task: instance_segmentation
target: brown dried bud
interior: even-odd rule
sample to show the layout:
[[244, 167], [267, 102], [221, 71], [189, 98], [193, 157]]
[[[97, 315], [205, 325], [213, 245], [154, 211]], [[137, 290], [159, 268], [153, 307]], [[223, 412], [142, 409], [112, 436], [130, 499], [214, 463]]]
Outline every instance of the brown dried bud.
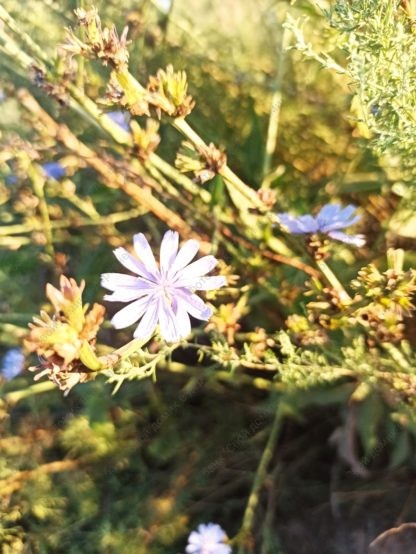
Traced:
[[264, 205], [266, 209], [272, 209], [275, 204], [277, 200], [277, 196], [276, 191], [273, 190], [268, 188], [260, 188], [257, 192], [259, 198]]
[[114, 25], [111, 27], [103, 27], [96, 8], [92, 8], [88, 11], [81, 8], [75, 10], [75, 15], [77, 16], [79, 24], [85, 28], [85, 42], [81, 41], [69, 28], [67, 31], [68, 35], [65, 43], [61, 48], [72, 54], [79, 54], [97, 58], [102, 60], [104, 64], [108, 64], [117, 69], [127, 68], [129, 56], [127, 48], [128, 41], [127, 40], [128, 27], [124, 27], [120, 38]]
[[175, 162], [176, 167], [183, 173], [189, 172], [193, 172], [198, 182], [203, 183], [211, 179], [217, 174], [227, 162], [227, 158], [225, 153], [219, 149], [212, 143], [207, 146], [201, 146], [197, 148], [188, 141], [184, 141], [177, 155]]

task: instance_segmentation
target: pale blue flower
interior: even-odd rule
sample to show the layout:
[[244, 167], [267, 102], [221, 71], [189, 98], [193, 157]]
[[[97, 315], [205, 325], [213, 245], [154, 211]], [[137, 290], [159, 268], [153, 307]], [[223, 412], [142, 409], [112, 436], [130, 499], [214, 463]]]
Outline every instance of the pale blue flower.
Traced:
[[127, 132], [130, 132], [129, 119], [129, 114], [124, 111], [119, 110], [115, 111], [107, 112], [106, 115], [115, 123], [120, 127]]
[[56, 180], [59, 180], [66, 176], [66, 171], [64, 167], [58, 162], [49, 162], [42, 165], [42, 168], [48, 178], [52, 178]]
[[[66, 174], [66, 169], [58, 162], [47, 162], [41, 166], [44, 173], [47, 178], [58, 180], [62, 179]], [[12, 185], [18, 183], [19, 179], [15, 174], [11, 174], [5, 177], [5, 183], [8, 185]]]
[[188, 544], [186, 548], [186, 554], [231, 554], [232, 550], [230, 545], [225, 544], [227, 536], [223, 529], [217, 524], [209, 523], [207, 524], [200, 524], [197, 529], [191, 533], [188, 539]]
[[20, 374], [24, 367], [25, 357], [22, 352], [21, 348], [10, 348], [5, 354], [3, 358], [2, 363], [0, 370], [0, 374], [7, 380], [11, 380], [19, 374]]
[[359, 247], [363, 246], [365, 242], [364, 236], [360, 234], [352, 235], [348, 235], [340, 230], [351, 226], [358, 222], [362, 217], [356, 213], [356, 206], [350, 205], [344, 208], [338, 204], [326, 204], [319, 212], [316, 216], [309, 215], [295, 216], [285, 213], [277, 214], [280, 224], [287, 228], [290, 233], [295, 234], [309, 234], [320, 233], [325, 234], [331, 238], [339, 241]]
[[210, 255], [191, 263], [199, 248], [199, 242], [193, 239], [186, 242], [178, 252], [179, 236], [177, 232], [167, 230], [162, 241], [160, 251], [160, 265], [157, 264], [148, 241], [142, 233], [134, 235], [134, 248], [138, 259], [130, 254], [123, 248], [117, 248], [114, 253], [120, 263], [137, 275], [133, 276], [117, 273], [106, 273], [101, 276], [102, 286], [113, 292], [111, 295], [104, 295], [105, 300], [120, 302], [131, 302], [113, 316], [112, 323], [117, 329], [125, 328], [141, 320], [134, 333], [134, 338], [147, 339], [153, 334], [158, 323], [161, 336], [166, 342], [177, 342], [189, 335], [191, 331], [190, 316], [200, 320], [208, 320], [212, 314], [212, 310], [196, 295], [194, 291], [213, 290], [226, 285], [226, 277], [218, 276], [205, 277], [217, 264], [215, 257]]

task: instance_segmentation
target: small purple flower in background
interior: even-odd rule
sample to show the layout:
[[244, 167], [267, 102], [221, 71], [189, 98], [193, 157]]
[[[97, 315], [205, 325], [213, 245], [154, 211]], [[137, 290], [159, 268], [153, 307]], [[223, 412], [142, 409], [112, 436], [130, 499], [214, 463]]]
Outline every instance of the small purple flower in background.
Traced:
[[24, 366], [25, 358], [20, 348], [10, 348], [6, 353], [3, 358], [1, 367], [0, 368], [0, 373], [6, 380], [10, 380], [17, 376], [22, 371]]
[[[46, 177], [52, 179], [59, 180], [66, 176], [66, 169], [58, 162], [47, 162], [41, 166], [44, 173]], [[8, 185], [12, 185], [18, 183], [19, 179], [15, 174], [6, 175], [5, 182]]]
[[56, 180], [59, 180], [66, 176], [66, 171], [64, 167], [58, 162], [49, 162], [42, 165], [42, 168], [44, 172], [48, 178], [52, 178]]
[[115, 123], [120, 127], [127, 132], [130, 132], [129, 119], [129, 114], [123, 111], [110, 111], [112, 112], [107, 112], [106, 115]]
[[227, 284], [224, 276], [204, 276], [217, 265], [216, 257], [209, 255], [191, 263], [199, 248], [199, 242], [193, 239], [186, 242], [178, 252], [179, 236], [177, 232], [167, 230], [162, 241], [160, 251], [160, 265], [157, 264], [148, 241], [142, 233], [134, 235], [134, 250], [139, 259], [131, 255], [123, 248], [117, 248], [114, 253], [120, 263], [137, 275], [133, 276], [117, 273], [106, 273], [101, 276], [101, 285], [114, 293], [104, 296], [105, 300], [120, 302], [132, 302], [113, 316], [112, 323], [117, 329], [125, 328], [141, 320], [134, 333], [134, 337], [145, 340], [151, 337], [158, 323], [161, 336], [166, 341], [172, 343], [187, 337], [191, 331], [190, 316], [202, 320], [208, 320], [212, 314], [212, 310], [194, 293], [198, 290], [214, 290]]
[[223, 529], [217, 524], [210, 523], [206, 524], [201, 524], [198, 526], [197, 531], [193, 531], [188, 538], [188, 544], [186, 548], [186, 554], [231, 554], [232, 550], [230, 546], [225, 543], [227, 536]]
[[292, 234], [309, 234], [320, 233], [325, 234], [331, 238], [339, 241], [359, 247], [363, 246], [365, 242], [364, 236], [360, 234], [352, 235], [348, 235], [340, 230], [353, 225], [361, 219], [360, 215], [355, 214], [356, 206], [350, 205], [344, 208], [338, 204], [326, 204], [315, 217], [311, 215], [295, 216], [285, 213], [277, 214], [280, 223]]

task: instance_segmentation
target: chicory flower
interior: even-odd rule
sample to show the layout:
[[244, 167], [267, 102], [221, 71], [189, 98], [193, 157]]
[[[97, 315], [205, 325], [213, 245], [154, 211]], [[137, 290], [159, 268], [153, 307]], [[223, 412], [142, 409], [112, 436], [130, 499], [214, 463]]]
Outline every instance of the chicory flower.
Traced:
[[359, 247], [363, 246], [365, 242], [364, 236], [360, 234], [352, 235], [348, 235], [341, 230], [351, 226], [358, 222], [362, 217], [355, 213], [357, 207], [350, 205], [344, 208], [338, 204], [326, 204], [319, 212], [316, 216], [308, 215], [296, 216], [286, 213], [277, 214], [279, 222], [292, 234], [314, 234], [319, 233], [324, 234], [333, 239]]
[[117, 248], [114, 253], [119, 262], [136, 275], [133, 276], [119, 273], [106, 273], [101, 276], [102, 286], [113, 293], [104, 296], [104, 300], [130, 303], [113, 316], [112, 323], [117, 329], [125, 328], [141, 320], [134, 333], [134, 338], [149, 339], [158, 324], [162, 338], [167, 342], [173, 343], [187, 337], [191, 331], [190, 316], [200, 320], [208, 320], [212, 314], [212, 310], [196, 295], [194, 291], [214, 290], [227, 284], [224, 276], [204, 276], [218, 264], [215, 256], [209, 255], [191, 263], [199, 248], [199, 242], [193, 239], [186, 242], [178, 252], [179, 236], [177, 232], [167, 230], [162, 241], [160, 251], [160, 263], [157, 264], [148, 241], [142, 233], [134, 235], [134, 247], [137, 258], [128, 253], [124, 248]]
[[200, 524], [197, 529], [191, 533], [188, 539], [188, 544], [186, 548], [186, 554], [231, 554], [232, 550], [230, 545], [225, 544], [227, 537], [225, 531], [217, 524], [209, 523], [207, 524]]

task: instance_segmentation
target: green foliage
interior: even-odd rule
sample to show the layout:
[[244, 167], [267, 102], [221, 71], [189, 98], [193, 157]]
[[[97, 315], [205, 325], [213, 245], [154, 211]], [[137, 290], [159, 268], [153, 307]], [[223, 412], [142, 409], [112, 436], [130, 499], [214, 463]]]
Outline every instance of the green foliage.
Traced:
[[[187, 535], [200, 522], [219, 521], [241, 553], [302, 552], [288, 522], [301, 529], [306, 520], [297, 506], [328, 505], [329, 474], [347, 488], [379, 488], [378, 477], [391, 481], [414, 469], [416, 368], [414, 314], [415, 276], [414, 209], [415, 146], [415, 32], [413, 3], [365, 0], [321, 2], [322, 12], [308, 2], [175, 1], [168, 13], [152, 2], [99, 2], [93, 16], [77, 11], [81, 26], [76, 25], [73, 2], [56, 4], [33, 0], [23, 9], [6, 0], [0, 13], [0, 157], [0, 339], [4, 352], [23, 341], [33, 354], [27, 364], [52, 380], [35, 383], [27, 373], [9, 381], [0, 376], [0, 543], [2, 552], [168, 554], [184, 550]], [[110, 250], [131, 244], [132, 234], [143, 232], [155, 246], [168, 226], [179, 230], [182, 239], [197, 238], [205, 251], [219, 258], [219, 273], [227, 277], [227, 288], [205, 294], [216, 311], [208, 323], [194, 326], [190, 340], [168, 346], [157, 336], [147, 344], [132, 341], [131, 329], [116, 332], [92, 305], [101, 301], [100, 273], [120, 271]], [[277, 223], [276, 212], [313, 213], [324, 203], [357, 204], [368, 246], [359, 249], [330, 239], [326, 234], [292, 235]], [[63, 274], [87, 281], [82, 302], [75, 283], [43, 295]], [[105, 114], [117, 110], [128, 112], [129, 130], [122, 129]], [[42, 165], [53, 160], [65, 169], [64, 177], [46, 177]], [[328, 529], [317, 551], [331, 552], [333, 535]], [[37, 312], [44, 312], [36, 330], [28, 337], [27, 324]], [[410, 504], [401, 495], [391, 514]], [[367, 526], [382, 531], [386, 523], [376, 520]], [[354, 505], [364, 518], [367, 509], [359, 502]], [[58, 384], [70, 395], [64, 398], [54, 387]], [[129, 25], [127, 44], [121, 29]]]

